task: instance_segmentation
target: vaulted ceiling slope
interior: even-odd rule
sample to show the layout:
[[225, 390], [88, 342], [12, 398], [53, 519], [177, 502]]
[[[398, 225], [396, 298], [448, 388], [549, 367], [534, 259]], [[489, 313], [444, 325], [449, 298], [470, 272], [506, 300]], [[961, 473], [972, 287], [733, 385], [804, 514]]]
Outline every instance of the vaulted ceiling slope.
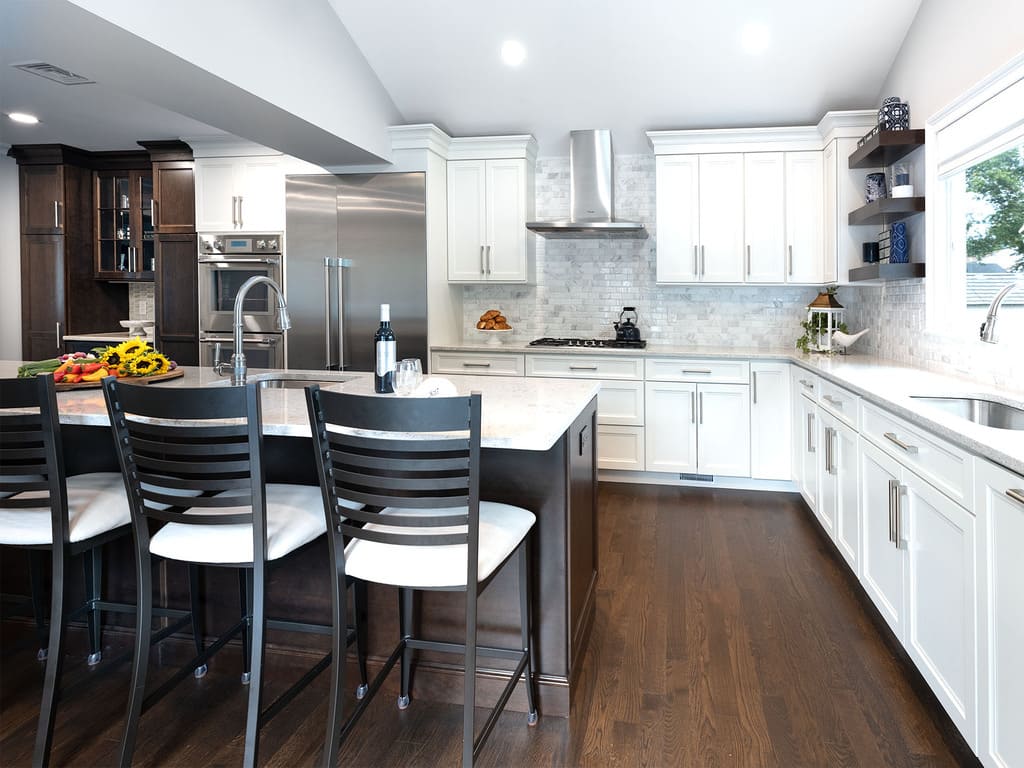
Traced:
[[[111, 2], [107, 0], [2, 0], [0, 106], [4, 112], [36, 105], [44, 124], [33, 129], [17, 129], [4, 119], [0, 141], [11, 144], [56, 141], [93, 149], [131, 148], [138, 138], [200, 137], [232, 134], [323, 165], [380, 161], [390, 153], [386, 126], [403, 121], [401, 115], [325, 0], [292, 0], [288, 3], [196, 0]], [[23, 61], [45, 61], [88, 77], [94, 84], [65, 86], [39, 78], [9, 66]]]
[[[718, 0], [709, 3], [692, 0], [518, 0], [512, 4], [471, 0], [288, 0], [0, 0], [0, 111], [35, 109], [44, 123], [31, 129], [0, 120], [0, 143], [62, 142], [94, 150], [131, 148], [136, 140], [235, 135], [326, 166], [373, 163], [389, 156], [386, 125], [432, 121], [454, 136], [534, 133], [542, 155], [567, 155], [570, 129], [611, 128], [616, 153], [648, 152], [645, 130], [815, 124], [826, 110], [872, 107], [922, 0], [862, 0], [856, 4], [809, 0]], [[66, 87], [12, 68], [10, 64], [41, 60], [87, 76], [96, 83]], [[505, 39], [518, 39], [526, 48], [526, 60], [515, 69], [502, 64], [498, 51]], [[761, 25], [768, 38], [761, 53], [746, 53], [740, 42], [747, 24]]]

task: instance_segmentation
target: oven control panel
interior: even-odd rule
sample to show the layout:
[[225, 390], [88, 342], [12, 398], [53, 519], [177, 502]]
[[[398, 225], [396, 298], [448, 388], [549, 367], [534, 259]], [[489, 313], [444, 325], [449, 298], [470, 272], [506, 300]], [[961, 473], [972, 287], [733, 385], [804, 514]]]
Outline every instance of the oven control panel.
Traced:
[[281, 254], [282, 237], [281, 233], [258, 234], [240, 236], [236, 234], [228, 233], [224, 234], [206, 234], [200, 235], [200, 251], [205, 254]]

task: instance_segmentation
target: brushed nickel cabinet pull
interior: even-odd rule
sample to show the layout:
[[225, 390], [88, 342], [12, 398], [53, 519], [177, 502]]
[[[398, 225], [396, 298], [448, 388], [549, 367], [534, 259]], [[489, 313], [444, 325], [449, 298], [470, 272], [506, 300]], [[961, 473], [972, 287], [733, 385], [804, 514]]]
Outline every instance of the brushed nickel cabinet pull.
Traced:
[[748, 277], [751, 273], [751, 247], [748, 243], [746, 250], [747, 251], [746, 256], [746, 273]]
[[703, 425], [703, 392], [698, 394], [698, 401], [699, 417], [698, 422]]
[[906, 452], [911, 454], [915, 454], [919, 451], [916, 446], [908, 444], [900, 440], [895, 433], [889, 432], [885, 432], [883, 436]]
[[491, 274], [491, 245], [486, 245], [486, 263], [487, 265], [486, 274], [489, 275]]
[[894, 521], [895, 509], [895, 490], [896, 482], [891, 479], [888, 482], [888, 503], [889, 529], [888, 538], [891, 543], [895, 543], [895, 525]]
[[757, 372], [753, 370], [752, 375], [752, 400], [753, 404], [757, 405]]
[[691, 423], [696, 424], [697, 422], [696, 392], [691, 392]]
[[906, 487], [901, 485], [897, 482], [894, 482], [895, 492], [894, 510], [895, 526], [895, 542], [896, 548], [899, 549], [903, 540], [902, 520], [901, 509], [901, 499]]
[[813, 443], [814, 419], [814, 413], [807, 413], [807, 451], [810, 453], [815, 453], [815, 448]]
[[804, 379], [800, 379], [799, 382], [802, 386], [809, 390], [813, 390], [814, 387], [813, 382], [810, 382]]
[[598, 366], [596, 365], [582, 366], [584, 365], [570, 365], [569, 368], [571, 370], [583, 370], [594, 371], [598, 370]]
[[484, 250], [484, 245], [480, 244], [480, 274], [485, 276], [486, 272]]
[[61, 324], [58, 320], [56, 323], [56, 342], [55, 346], [58, 351], [62, 351], [62, 343]]
[[158, 201], [155, 199], [151, 199], [150, 209], [151, 221], [152, 225], [155, 230], [159, 227], [158, 223], [157, 214], [157, 205]]
[[236, 228], [238, 224], [237, 215], [237, 196], [232, 196], [232, 225]]
[[788, 272], [789, 276], [793, 276], [793, 249], [792, 245], [788, 245], [788, 255], [789, 265]]
[[1024, 504], [1024, 490], [1020, 489], [1016, 489], [1010, 488], [1005, 491], [1005, 494], [1010, 498], [1018, 502], [1019, 503]]
[[243, 229], [243, 197], [239, 195], [237, 199], [238, 213], [238, 227]]
[[472, 367], [487, 368], [491, 366], [491, 362], [482, 362], [484, 363], [476, 362], [477, 363], [469, 362], [463, 362], [462, 365], [464, 367]]
[[53, 201], [54, 211], [54, 228], [59, 230], [60, 226], [59, 212], [60, 203], [57, 199]]
[[836, 399], [829, 395], [824, 395], [822, 399], [835, 407], [842, 407], [842, 401]]
[[706, 271], [705, 246], [701, 245], [701, 262], [700, 273], [702, 277], [705, 275]]
[[694, 276], [698, 276], [698, 245], [694, 244], [694, 251], [693, 272]]
[[713, 372], [709, 369], [682, 369], [682, 374], [695, 375], [709, 375]]

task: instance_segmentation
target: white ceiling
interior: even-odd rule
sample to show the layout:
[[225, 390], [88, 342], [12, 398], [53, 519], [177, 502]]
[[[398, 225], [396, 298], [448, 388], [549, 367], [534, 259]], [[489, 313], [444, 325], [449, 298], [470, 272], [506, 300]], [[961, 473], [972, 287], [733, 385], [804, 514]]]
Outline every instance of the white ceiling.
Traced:
[[[568, 131], [580, 128], [611, 128], [617, 153], [648, 152], [645, 130], [815, 124], [827, 110], [871, 108], [922, 0], [865, 0], [846, 4], [831, 0], [724, 0], [697, 2], [690, 0], [523, 0], [495, 3], [472, 0], [324, 0], [332, 5], [407, 123], [434, 122], [453, 136], [530, 133], [537, 137], [542, 155], [567, 155]], [[60, 47], [47, 49], [42, 31], [31, 29], [26, 11], [36, 0], [0, 0], [0, 111], [36, 110], [45, 122], [31, 129], [0, 119], [0, 142], [10, 144], [59, 142], [94, 150], [134, 148], [137, 139], [216, 135], [225, 130], [128, 95], [106, 79], [94, 85], [64, 86], [11, 69], [9, 62], [43, 58], [62, 66]], [[738, 44], [742, 26], [750, 21], [768, 25], [771, 35], [770, 48], [760, 55], [746, 55]], [[503, 39], [516, 38], [527, 47], [527, 60], [515, 70], [500, 63], [499, 51]]]

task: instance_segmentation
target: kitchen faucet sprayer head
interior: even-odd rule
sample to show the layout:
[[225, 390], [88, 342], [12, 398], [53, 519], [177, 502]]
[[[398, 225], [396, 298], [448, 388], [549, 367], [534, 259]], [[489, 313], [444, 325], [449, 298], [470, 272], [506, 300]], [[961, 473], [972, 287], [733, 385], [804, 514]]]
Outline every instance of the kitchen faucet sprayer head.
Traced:
[[988, 343], [998, 343], [998, 336], [996, 332], [996, 324], [999, 310], [1006, 296], [1018, 287], [1024, 286], [1023, 282], [1014, 282], [1002, 289], [992, 301], [988, 309], [986, 319], [981, 325], [979, 336], [981, 341]]
[[277, 295], [278, 311], [278, 322], [281, 331], [286, 331], [290, 329], [292, 325], [286, 304], [284, 298], [279, 294]]

